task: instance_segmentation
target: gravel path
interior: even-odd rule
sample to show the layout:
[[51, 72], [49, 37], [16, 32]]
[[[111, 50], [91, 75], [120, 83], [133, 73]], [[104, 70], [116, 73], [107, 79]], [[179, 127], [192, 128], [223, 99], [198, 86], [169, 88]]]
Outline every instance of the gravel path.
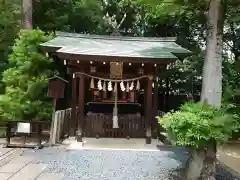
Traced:
[[[34, 153], [38, 158], [38, 163], [47, 163], [48, 165], [46, 171], [56, 173], [63, 173], [65, 176], [64, 180], [114, 180], [167, 180], [169, 179], [174, 180], [179, 178], [174, 178], [169, 176], [170, 172], [182, 166], [186, 160], [187, 156], [184, 150], [179, 148], [174, 149], [174, 151], [162, 151], [148, 152], [132, 151], [94, 150], [67, 150], [62, 148], [57, 150], [52, 148], [46, 148], [38, 152]], [[240, 180], [233, 177], [229, 173], [222, 169], [218, 168], [219, 173], [217, 180]]]

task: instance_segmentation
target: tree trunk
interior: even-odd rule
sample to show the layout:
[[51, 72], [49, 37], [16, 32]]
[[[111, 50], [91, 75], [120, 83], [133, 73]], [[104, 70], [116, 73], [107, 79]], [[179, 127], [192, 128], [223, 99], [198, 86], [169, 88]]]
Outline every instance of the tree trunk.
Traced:
[[208, 23], [207, 36], [207, 40], [206, 55], [204, 63], [203, 75], [202, 90], [201, 97], [201, 101], [205, 101], [209, 104], [214, 106], [219, 107], [221, 106], [222, 88], [222, 59], [223, 39], [222, 41], [223, 35], [224, 13], [223, 11], [224, 7], [223, 8], [224, 4], [219, 0], [210, 0], [209, 9], [209, 11], [207, 17]]
[[212, 141], [205, 147], [207, 148], [199, 149], [193, 149], [189, 152], [191, 152], [191, 156], [188, 161], [187, 163], [187, 167], [186, 176], [184, 179], [189, 180], [215, 180], [215, 176], [216, 162], [215, 164], [216, 156], [216, 143], [213, 141]]
[[[223, 35], [223, 30], [224, 22], [226, 7], [225, 0], [209, 0], [209, 8], [207, 16], [208, 29], [207, 30], [207, 37], [206, 56], [204, 61], [203, 78], [202, 87], [201, 100], [209, 104], [219, 108], [221, 106], [222, 90], [222, 65]], [[216, 162], [216, 143], [213, 139], [204, 149], [192, 152], [192, 158], [190, 158], [188, 163], [186, 177], [187, 180], [215, 180]]]
[[23, 17], [23, 27], [26, 29], [31, 29], [33, 28], [32, 21], [32, 0], [22, 0]]

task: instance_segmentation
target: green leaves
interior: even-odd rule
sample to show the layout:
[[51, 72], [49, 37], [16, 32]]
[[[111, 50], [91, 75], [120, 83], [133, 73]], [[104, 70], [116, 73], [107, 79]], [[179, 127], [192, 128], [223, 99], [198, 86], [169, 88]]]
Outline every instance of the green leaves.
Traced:
[[3, 80], [6, 85], [5, 94], [1, 97], [0, 102], [1, 114], [3, 118], [11, 120], [11, 119], [30, 120], [34, 118], [41, 119], [48, 119], [51, 115], [51, 103], [46, 96], [46, 89], [49, 77], [53, 76], [53, 72], [51, 71], [51, 67], [52, 59], [46, 57], [44, 53], [39, 49], [39, 44], [49, 40], [52, 36], [46, 35], [43, 31], [36, 29], [38, 30], [21, 30], [18, 37], [15, 41], [13, 48], [13, 53], [9, 57], [9, 61], [13, 67], [6, 70], [3, 74]]
[[213, 139], [219, 142], [225, 142], [231, 137], [232, 133], [236, 128], [236, 124], [232, 115], [225, 112], [226, 111], [216, 109], [206, 104], [200, 103], [189, 102], [182, 105], [179, 111], [173, 112], [168, 113], [162, 117], [157, 117], [160, 123], [167, 132], [171, 141], [177, 145], [198, 148], [203, 148], [206, 144], [208, 142]]

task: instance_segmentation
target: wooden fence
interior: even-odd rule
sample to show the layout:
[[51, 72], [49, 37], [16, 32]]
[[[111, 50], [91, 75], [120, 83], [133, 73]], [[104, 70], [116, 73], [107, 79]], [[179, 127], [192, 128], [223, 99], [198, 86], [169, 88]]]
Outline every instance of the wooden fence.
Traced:
[[54, 121], [52, 124], [50, 135], [51, 136], [50, 140], [50, 144], [55, 144], [60, 142], [64, 137], [68, 136], [69, 132], [69, 123], [71, 119], [71, 108], [64, 110], [59, 110], [55, 112], [55, 116]]
[[141, 138], [145, 137], [146, 131], [145, 122], [143, 117], [139, 114], [123, 114], [118, 116], [118, 120], [119, 128], [115, 129], [114, 130], [113, 125], [112, 114], [91, 113], [87, 113], [84, 126], [84, 136], [87, 137], [112, 137], [137, 138]]

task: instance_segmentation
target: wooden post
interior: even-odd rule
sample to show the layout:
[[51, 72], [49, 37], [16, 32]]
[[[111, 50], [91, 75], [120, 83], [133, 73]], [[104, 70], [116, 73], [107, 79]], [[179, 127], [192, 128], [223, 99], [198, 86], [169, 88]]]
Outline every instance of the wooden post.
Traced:
[[36, 124], [37, 130], [37, 142], [36, 149], [40, 149], [42, 146], [41, 136], [42, 130], [42, 125], [39, 123]]
[[53, 102], [52, 115], [52, 119], [51, 123], [50, 132], [49, 145], [52, 146], [53, 144], [54, 134], [54, 130], [55, 116], [56, 106], [57, 98], [53, 98]]
[[77, 96], [76, 92], [77, 94], [76, 89], [76, 79], [75, 74], [73, 74], [72, 81], [72, 100], [71, 105], [72, 103], [71, 108], [72, 106], [71, 115], [70, 131], [68, 132], [70, 132], [69, 136], [72, 137], [76, 135], [76, 123], [77, 119], [76, 104], [77, 104], [76, 101]]
[[159, 100], [158, 93], [159, 93], [158, 90], [158, 82], [157, 78], [154, 82], [154, 96], [153, 103], [154, 115], [156, 116], [157, 115], [158, 107], [158, 98]]
[[77, 140], [78, 142], [82, 142], [83, 130], [83, 125], [85, 117], [84, 113], [85, 105], [84, 94], [85, 96], [84, 91], [85, 87], [84, 86], [84, 75], [80, 74], [79, 77], [79, 97], [78, 112], [79, 112], [78, 119], [78, 123]]
[[146, 125], [146, 144], [151, 144], [151, 140], [152, 134], [151, 130], [152, 118], [152, 112], [153, 114], [152, 107], [152, 76], [149, 76], [147, 82], [147, 92], [145, 92], [146, 94], [146, 98], [145, 109], [146, 113], [145, 117]]
[[7, 125], [6, 134], [6, 145], [4, 146], [8, 147], [10, 143], [11, 133], [11, 125], [8, 121]]
[[158, 114], [158, 104], [159, 99], [158, 94], [159, 96], [158, 92], [159, 94], [158, 89], [158, 81], [157, 72], [157, 68], [155, 68], [155, 74], [154, 87], [154, 91], [153, 106], [153, 118], [152, 116], [153, 122], [152, 120], [153, 124], [152, 122], [153, 136], [156, 138], [157, 137], [159, 132], [158, 133], [159, 125], [156, 118], [155, 118]]

